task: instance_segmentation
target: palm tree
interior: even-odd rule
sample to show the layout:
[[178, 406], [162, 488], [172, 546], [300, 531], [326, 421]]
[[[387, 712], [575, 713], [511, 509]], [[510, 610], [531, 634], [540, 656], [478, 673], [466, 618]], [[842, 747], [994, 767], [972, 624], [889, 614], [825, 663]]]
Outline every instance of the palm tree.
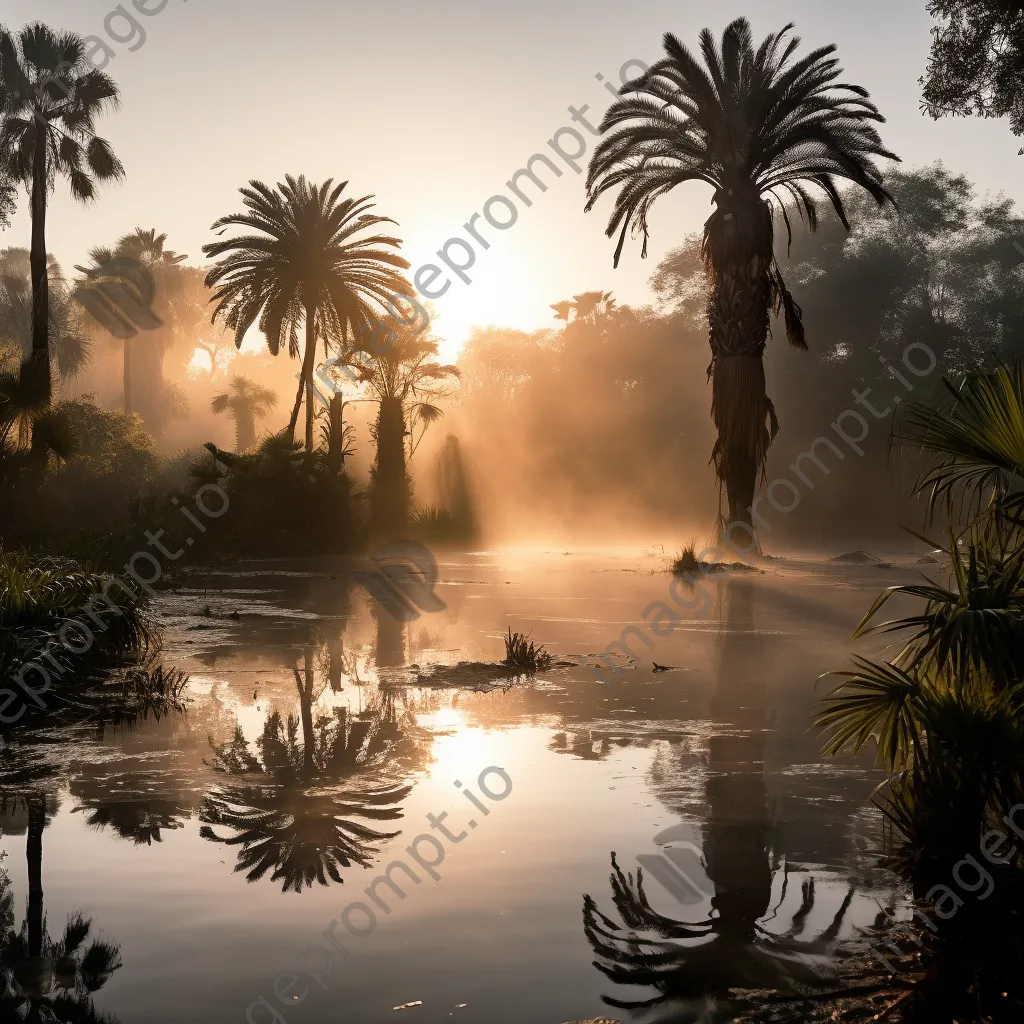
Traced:
[[672, 33], [664, 37], [665, 57], [621, 89], [624, 97], [611, 104], [601, 126], [607, 135], [596, 149], [589, 168], [587, 211], [608, 191], [620, 187], [606, 232], [619, 235], [613, 261], [617, 267], [628, 229], [643, 234], [642, 258], [647, 252], [649, 210], [657, 198], [683, 182], [704, 181], [712, 187], [715, 209], [704, 225], [702, 255], [711, 286], [708, 316], [711, 349], [712, 415], [719, 435], [713, 453], [717, 473], [728, 494], [728, 523], [742, 523], [754, 538], [750, 511], [757, 481], [779, 424], [765, 389], [763, 353], [770, 330], [769, 312], [783, 313], [790, 344], [805, 348], [801, 311], [784, 283], [774, 252], [774, 213], [778, 208], [789, 232], [790, 218], [780, 194], [787, 194], [812, 231], [817, 225], [817, 206], [807, 187], [812, 184], [825, 193], [845, 227], [849, 226], [836, 179], [848, 179], [868, 192], [880, 204], [891, 201], [873, 157], [897, 158], [884, 148], [872, 122], [884, 120], [861, 87], [836, 83], [841, 71], [829, 45], [790, 63], [800, 40], [788, 37], [790, 26], [768, 37], [755, 52], [749, 23], [741, 17], [725, 29], [720, 50], [708, 29], [700, 35], [706, 70]]
[[247, 331], [257, 323], [275, 357], [284, 344], [291, 358], [300, 355], [298, 328], [304, 324], [305, 336], [300, 383], [287, 430], [292, 439], [304, 393], [306, 400], [305, 447], [308, 455], [313, 450], [314, 374], [318, 338], [345, 347], [385, 315], [377, 311], [398, 295], [412, 295], [412, 288], [400, 274], [410, 264], [394, 252], [401, 244], [399, 238], [362, 232], [393, 220], [370, 213], [372, 196], [341, 199], [348, 182], [335, 186], [331, 178], [321, 185], [309, 184], [304, 177], [288, 177], [274, 189], [257, 180], [240, 190], [247, 212], [220, 218], [212, 230], [238, 227], [250, 232], [203, 246], [206, 256], [221, 259], [206, 277], [206, 285], [216, 289], [214, 319], [221, 318], [235, 333], [235, 346], [240, 347]]
[[48, 342], [49, 304], [46, 243], [46, 220], [48, 197], [59, 174], [67, 178], [72, 197], [84, 202], [95, 197], [96, 182], [122, 178], [125, 171], [106, 140], [95, 134], [95, 120], [107, 107], [117, 107], [119, 91], [110, 77], [92, 66], [84, 39], [75, 33], [58, 33], [38, 21], [14, 34], [0, 27], [0, 172], [24, 183], [30, 189], [32, 226], [31, 267], [33, 302], [32, 358], [40, 362], [49, 377], [49, 351]]
[[551, 305], [551, 308], [556, 311], [554, 318], [558, 320], [564, 321], [567, 326], [570, 321], [570, 317], [573, 311], [573, 303], [567, 299]]
[[[202, 273], [199, 269], [180, 266], [188, 257], [166, 248], [167, 234], [157, 235], [156, 230], [137, 228], [119, 239], [114, 248], [98, 247], [90, 250], [90, 267], [75, 267], [86, 277], [77, 284], [76, 298], [91, 311], [105, 330], [123, 342], [124, 410], [140, 413], [154, 433], [159, 433], [169, 419], [183, 418], [188, 412], [187, 398], [178, 386], [165, 382], [163, 374], [164, 355], [173, 344], [180, 327], [182, 301], [195, 283], [194, 277]], [[140, 329], [147, 333], [138, 337]], [[205, 306], [200, 317], [205, 318]]]
[[274, 391], [252, 381], [243, 375], [235, 375], [232, 379], [229, 392], [222, 393], [212, 398], [211, 407], [214, 414], [230, 413], [235, 424], [236, 436], [236, 451], [243, 452], [252, 447], [256, 442], [255, 421], [263, 417], [278, 404], [278, 396]]
[[[434, 402], [452, 394], [452, 382], [461, 376], [455, 365], [442, 365], [436, 359], [439, 344], [425, 330], [396, 326], [389, 346], [384, 350], [364, 349], [357, 375], [358, 381], [367, 384], [372, 400], [380, 404], [375, 429], [377, 453], [371, 472], [370, 496], [372, 517], [377, 527], [388, 532], [400, 531], [407, 525], [411, 502], [411, 489], [407, 474], [407, 460], [415, 451], [427, 428], [444, 414]], [[421, 428], [418, 438], [415, 433], [417, 425]]]

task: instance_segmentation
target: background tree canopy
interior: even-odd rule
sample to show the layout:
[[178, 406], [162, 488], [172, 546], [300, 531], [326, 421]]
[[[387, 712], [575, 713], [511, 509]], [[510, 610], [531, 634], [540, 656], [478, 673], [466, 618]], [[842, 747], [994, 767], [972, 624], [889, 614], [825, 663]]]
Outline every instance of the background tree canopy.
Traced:
[[[456, 414], [482, 504], [482, 518], [500, 532], [545, 511], [555, 522], [599, 534], [612, 520], [622, 528], [676, 521], [714, 522], [716, 487], [707, 454], [713, 438], [707, 377], [706, 284], [696, 235], [665, 256], [652, 278], [659, 309], [615, 306], [598, 315], [566, 319], [556, 310], [553, 329], [530, 334], [497, 328], [478, 330], [458, 358], [464, 381]], [[809, 353], [770, 346], [765, 369], [783, 428], [767, 459], [767, 481], [786, 475], [795, 459], [847, 409], [857, 409], [851, 389], [871, 389], [870, 400], [880, 411], [906, 392], [881, 361], [900, 367], [906, 345], [916, 341], [930, 346], [939, 363], [909, 397], [924, 400], [946, 375], [1024, 352], [1024, 258], [1012, 242], [1024, 236], [1024, 224], [1010, 200], [978, 195], [969, 180], [936, 165], [886, 177], [900, 209], [880, 210], [870, 198], [850, 197], [852, 231], [848, 234], [834, 215], [824, 216], [817, 234], [795, 233], [791, 250], [781, 241], [777, 255], [804, 314]], [[792, 515], [772, 514], [773, 540], [836, 540], [868, 530], [891, 538], [903, 524], [919, 526], [924, 509], [904, 497], [903, 477], [912, 471], [902, 456], [888, 453], [892, 417], [872, 422], [863, 457], [836, 462], [826, 484], [807, 491]]]
[[927, 72], [923, 79], [923, 109], [933, 117], [953, 116], [1009, 117], [1011, 129], [1016, 136], [1024, 135], [1024, 8], [1019, 0], [933, 0], [928, 5], [929, 13], [945, 22], [932, 30], [933, 39]]

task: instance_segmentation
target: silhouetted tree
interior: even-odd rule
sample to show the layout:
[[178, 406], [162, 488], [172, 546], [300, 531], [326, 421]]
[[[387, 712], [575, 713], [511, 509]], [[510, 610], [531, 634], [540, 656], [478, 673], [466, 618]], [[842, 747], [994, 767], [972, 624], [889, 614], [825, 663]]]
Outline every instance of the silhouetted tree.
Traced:
[[86, 202], [95, 196], [96, 182], [123, 178], [123, 168], [106, 140], [95, 134], [95, 120], [105, 109], [118, 104], [118, 91], [112, 79], [91, 63], [84, 38], [69, 32], [58, 33], [38, 21], [15, 33], [0, 29], [0, 164], [4, 173], [26, 184], [30, 192], [32, 226], [31, 267], [33, 305], [32, 358], [40, 363], [48, 380], [50, 359], [48, 343], [49, 305], [46, 238], [46, 219], [49, 194], [58, 176], [67, 178], [73, 198]]
[[[207, 796], [201, 811], [201, 835], [211, 840], [239, 847], [237, 871], [245, 871], [250, 882], [272, 871], [271, 880], [282, 882], [282, 891], [342, 881], [341, 868], [371, 866], [381, 844], [401, 833], [378, 830], [369, 823], [401, 819], [401, 803], [412, 788], [398, 783], [393, 776], [406, 764], [418, 763], [422, 755], [416, 738], [406, 740], [397, 718], [393, 694], [383, 694], [367, 712], [350, 721], [345, 708], [336, 709], [334, 718], [314, 723], [315, 651], [306, 648], [303, 671], [295, 670], [300, 715], [283, 718], [277, 710], [268, 715], [254, 754], [239, 729], [231, 742], [213, 747], [212, 768], [234, 777]], [[230, 829], [228, 835], [215, 831], [214, 826]]]
[[[414, 452], [426, 429], [443, 415], [435, 401], [453, 394], [453, 382], [460, 377], [460, 372], [454, 365], [442, 365], [436, 360], [438, 345], [428, 332], [407, 327], [396, 327], [390, 344], [379, 350], [375, 348], [365, 349], [357, 378], [367, 385], [370, 395], [380, 405], [374, 432], [377, 448], [376, 458], [371, 471], [370, 496], [372, 520], [378, 529], [393, 534], [401, 532], [408, 523], [411, 500], [411, 483], [408, 478], [407, 460]], [[415, 433], [417, 425], [421, 430], [418, 438]]]
[[[122, 965], [118, 946], [97, 939], [87, 944], [93, 924], [80, 913], [71, 915], [61, 937], [55, 940], [49, 935], [43, 901], [42, 876], [43, 832], [55, 807], [43, 793], [31, 792], [17, 798], [5, 797], [0, 808], [0, 816], [7, 818], [27, 813], [26, 846], [29, 895], [26, 918], [20, 930], [14, 930], [13, 918], [0, 921], [0, 1016], [5, 1020], [52, 1021], [64, 1024], [112, 1024], [112, 1018], [96, 1010], [91, 998]], [[7, 888], [7, 877], [0, 873], [0, 890]], [[0, 905], [5, 902], [0, 891]]]
[[609, 237], [619, 233], [613, 261], [617, 264], [630, 227], [644, 236], [642, 255], [646, 257], [649, 209], [660, 195], [687, 181], [703, 181], [713, 186], [715, 210], [705, 224], [702, 254], [711, 285], [708, 315], [711, 351], [712, 415], [719, 435], [712, 456], [728, 497], [728, 524], [741, 523], [753, 534], [750, 511], [757, 479], [779, 424], [766, 392], [763, 361], [771, 308], [784, 313], [788, 339], [796, 347], [806, 347], [800, 309], [784, 282], [774, 255], [774, 210], [778, 207], [789, 229], [789, 217], [780, 193], [789, 197], [812, 231], [817, 225], [817, 205], [805, 186], [818, 186], [831, 201], [844, 226], [848, 222], [836, 179], [847, 178], [869, 192], [879, 204], [891, 200], [872, 157], [897, 158], [884, 148], [872, 122], [884, 120], [861, 88], [837, 83], [840, 70], [831, 45], [790, 63], [800, 40], [788, 37], [790, 26], [767, 38], [755, 52], [749, 22], [739, 18], [725, 30], [720, 50], [708, 29], [700, 37], [706, 71], [673, 34], [664, 36], [665, 57], [621, 89], [624, 97], [611, 105], [601, 125], [605, 137], [593, 155], [588, 176], [588, 211], [603, 193], [621, 186], [607, 229]]
[[212, 230], [236, 227], [255, 232], [204, 245], [204, 254], [220, 260], [205, 278], [208, 286], [215, 288], [216, 314], [235, 334], [236, 346], [240, 347], [247, 331], [258, 323], [274, 356], [284, 344], [291, 358], [300, 355], [299, 325], [304, 324], [305, 334], [300, 382], [287, 431], [293, 437], [304, 392], [306, 399], [306, 452], [313, 451], [314, 373], [318, 338], [345, 347], [387, 315], [380, 311], [395, 295], [412, 295], [412, 288], [399, 273], [410, 265], [394, 251], [402, 244], [398, 238], [379, 234], [363, 235], [367, 230], [394, 220], [369, 213], [371, 196], [341, 199], [348, 182], [335, 186], [331, 179], [318, 186], [289, 176], [274, 189], [257, 180], [240, 190], [248, 212], [220, 218]]
[[934, 118], [951, 116], [1009, 117], [1011, 130], [1015, 136], [1024, 135], [1024, 9], [1017, 0], [931, 0], [927, 6], [929, 13], [945, 22], [933, 28], [928, 68], [921, 82], [923, 89], [923, 110]]
[[215, 396], [211, 403], [211, 409], [216, 414], [229, 413], [234, 421], [236, 434], [236, 451], [243, 452], [252, 447], [256, 441], [255, 421], [264, 416], [277, 405], [278, 398], [276, 393], [268, 388], [253, 382], [244, 376], [236, 374], [232, 379], [229, 391]]

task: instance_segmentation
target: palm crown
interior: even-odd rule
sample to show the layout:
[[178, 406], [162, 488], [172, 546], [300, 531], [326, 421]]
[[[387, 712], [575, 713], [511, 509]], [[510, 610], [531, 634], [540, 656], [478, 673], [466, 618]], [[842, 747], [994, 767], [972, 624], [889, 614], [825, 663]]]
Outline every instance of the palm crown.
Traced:
[[118, 91], [111, 78], [91, 65], [84, 40], [73, 33], [57, 33], [41, 23], [32, 23], [15, 35], [0, 29], [0, 80], [3, 89], [4, 117], [0, 133], [0, 153], [7, 173], [28, 183], [34, 178], [36, 149], [40, 139], [47, 152], [46, 185], [51, 188], [58, 173], [67, 177], [72, 195], [81, 201], [94, 198], [96, 181], [123, 177], [123, 168], [106, 140], [95, 134], [95, 119], [106, 107], [118, 104]]
[[622, 185], [606, 233], [620, 232], [615, 258], [617, 264], [630, 225], [643, 234], [646, 254], [649, 209], [659, 196], [685, 181], [701, 180], [713, 186], [718, 220], [728, 221], [730, 210], [753, 197], [789, 195], [813, 228], [816, 221], [815, 201], [804, 186], [812, 183], [825, 192], [845, 226], [849, 227], [836, 179], [849, 179], [867, 190], [880, 203], [890, 200], [873, 157], [899, 158], [884, 148], [872, 123], [885, 121], [862, 87], [835, 82], [841, 73], [833, 45], [819, 48], [795, 63], [789, 62], [800, 42], [798, 37], [787, 38], [792, 25], [766, 38], [755, 53], [749, 23], [741, 17], [725, 30], [720, 51], [709, 29], [700, 34], [706, 71], [672, 33], [664, 36], [665, 57], [623, 88], [624, 97], [609, 107], [601, 131], [617, 130], [599, 144], [588, 174], [589, 210], [603, 192]]

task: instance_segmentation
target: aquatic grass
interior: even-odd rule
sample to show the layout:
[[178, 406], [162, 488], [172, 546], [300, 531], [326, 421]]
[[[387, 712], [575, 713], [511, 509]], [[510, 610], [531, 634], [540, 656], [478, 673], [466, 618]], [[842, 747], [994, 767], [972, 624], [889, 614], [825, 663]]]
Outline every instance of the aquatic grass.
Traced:
[[696, 574], [707, 575], [713, 573], [726, 572], [733, 569], [745, 569], [750, 568], [740, 563], [730, 563], [702, 561], [697, 557], [696, 540], [691, 540], [678, 554], [672, 566], [672, 574], [677, 575]]
[[551, 666], [553, 660], [551, 655], [543, 645], [538, 646], [530, 639], [530, 635], [514, 632], [509, 627], [508, 634], [505, 638], [506, 656], [504, 664], [510, 668], [523, 672], [534, 672], [547, 669]]
[[696, 542], [692, 541], [682, 549], [673, 564], [672, 568], [673, 574], [680, 575], [686, 573], [692, 573], [701, 571], [701, 564], [698, 560], [696, 554]]
[[168, 669], [161, 663], [141, 667], [136, 667], [126, 672], [122, 682], [124, 697], [130, 701], [142, 702], [145, 706], [180, 709], [184, 705], [183, 694], [190, 678], [186, 673], [174, 668]]
[[448, 540], [469, 540], [473, 531], [448, 508], [432, 506], [412, 510], [411, 525], [415, 535], [425, 540], [443, 541]]

